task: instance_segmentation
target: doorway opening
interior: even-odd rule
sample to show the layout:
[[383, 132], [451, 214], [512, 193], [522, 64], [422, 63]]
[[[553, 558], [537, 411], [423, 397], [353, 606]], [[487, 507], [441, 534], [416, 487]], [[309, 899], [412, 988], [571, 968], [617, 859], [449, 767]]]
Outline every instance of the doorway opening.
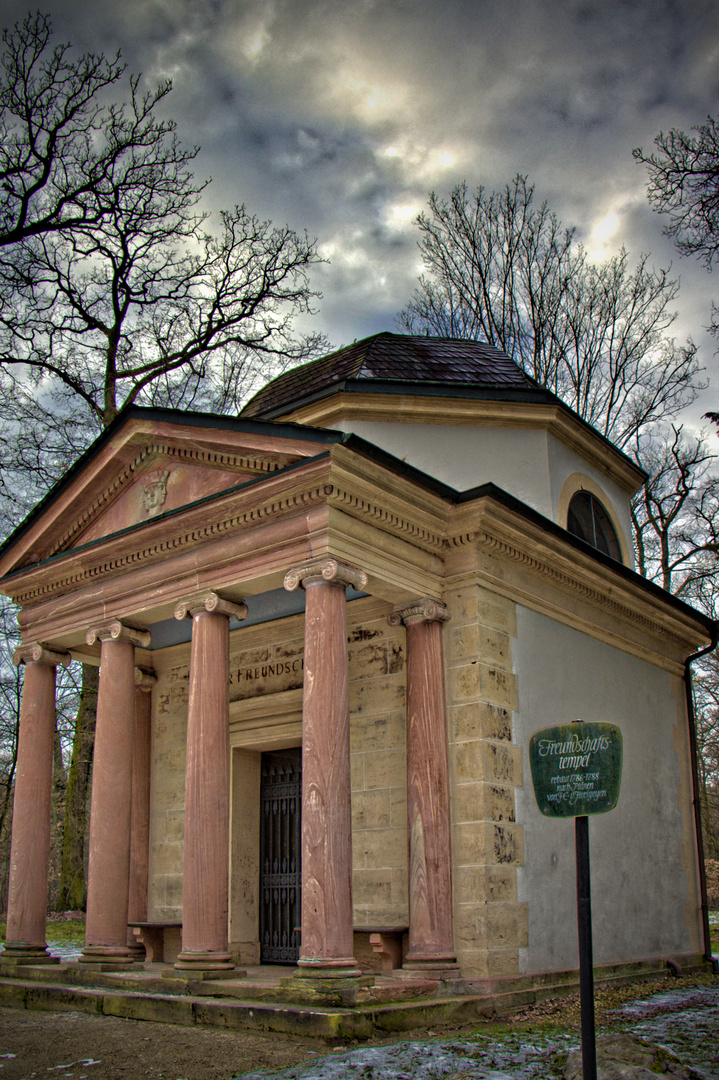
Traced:
[[260, 801], [260, 963], [295, 964], [299, 955], [300, 935], [299, 931], [301, 908], [301, 746], [284, 750], [263, 752], [261, 756]]

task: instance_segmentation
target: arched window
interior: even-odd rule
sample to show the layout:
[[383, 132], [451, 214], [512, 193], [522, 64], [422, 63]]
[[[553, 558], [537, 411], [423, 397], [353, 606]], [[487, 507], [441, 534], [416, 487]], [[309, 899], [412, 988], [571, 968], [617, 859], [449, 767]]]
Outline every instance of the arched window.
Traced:
[[577, 536], [598, 550], [618, 561], [622, 561], [621, 551], [616, 532], [602, 503], [590, 491], [580, 490], [572, 496], [568, 509], [567, 528], [569, 532]]

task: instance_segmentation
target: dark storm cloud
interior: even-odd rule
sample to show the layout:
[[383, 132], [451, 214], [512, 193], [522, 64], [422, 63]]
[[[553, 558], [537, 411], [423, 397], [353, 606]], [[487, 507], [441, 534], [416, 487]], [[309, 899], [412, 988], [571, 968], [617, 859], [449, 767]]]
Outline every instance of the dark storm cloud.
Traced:
[[[683, 274], [682, 331], [700, 339], [714, 285], [696, 265], [678, 263], [645, 199], [645, 175], [630, 153], [639, 144], [648, 149], [659, 130], [698, 123], [719, 107], [719, 13], [714, 0], [596, 0], [443, 0], [157, 0], [126, 0], [122, 5], [83, 0], [47, 0], [59, 33], [86, 49], [123, 52], [131, 70], [142, 71], [149, 84], [170, 76], [175, 84], [170, 106], [184, 140], [203, 146], [196, 171], [213, 175], [212, 198], [216, 206], [245, 202], [252, 211], [315, 234], [331, 263], [317, 277], [325, 295], [318, 322], [336, 343], [391, 325], [395, 312], [407, 302], [419, 269], [413, 220], [433, 188], [443, 193], [463, 178], [472, 186], [499, 187], [519, 172], [526, 173], [566, 224], [574, 226], [595, 257], [607, 257], [624, 245], [633, 253], [651, 249], [660, 264], [673, 260]], [[5, 4], [5, 22], [22, 17], [26, 7], [11, 0]], [[716, 363], [708, 346], [704, 362]]]

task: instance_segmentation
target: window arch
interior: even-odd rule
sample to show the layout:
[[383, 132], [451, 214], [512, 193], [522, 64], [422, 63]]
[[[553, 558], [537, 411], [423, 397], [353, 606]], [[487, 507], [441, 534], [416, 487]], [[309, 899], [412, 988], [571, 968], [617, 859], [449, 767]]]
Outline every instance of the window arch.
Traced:
[[622, 553], [617, 533], [604, 506], [592, 492], [583, 489], [575, 492], [570, 500], [567, 515], [567, 530], [598, 550], [618, 561], [622, 562]]

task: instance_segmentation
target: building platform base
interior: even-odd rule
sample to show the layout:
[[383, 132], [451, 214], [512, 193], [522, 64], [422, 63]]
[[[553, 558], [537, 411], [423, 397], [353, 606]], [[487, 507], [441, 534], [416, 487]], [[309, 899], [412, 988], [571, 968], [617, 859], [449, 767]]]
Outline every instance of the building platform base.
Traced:
[[[351, 1005], [329, 1005], [293, 1000], [292, 989], [280, 984], [291, 976], [295, 968], [278, 966], [249, 967], [239, 978], [193, 979], [162, 963], [136, 964], [119, 971], [105, 971], [72, 962], [53, 965], [22, 965], [5, 960], [0, 952], [0, 1005], [18, 1008], [65, 1011], [70, 1010], [184, 1025], [218, 1026], [227, 1029], [312, 1036], [328, 1040], [362, 1040], [389, 1033], [466, 1024], [514, 1012], [551, 998], [578, 991], [578, 971], [564, 971], [512, 978], [433, 980], [391, 974], [375, 975], [372, 985], [359, 988]], [[683, 956], [595, 967], [595, 986], [647, 979], [676, 978], [678, 969], [685, 975], [711, 970], [701, 956]]]

